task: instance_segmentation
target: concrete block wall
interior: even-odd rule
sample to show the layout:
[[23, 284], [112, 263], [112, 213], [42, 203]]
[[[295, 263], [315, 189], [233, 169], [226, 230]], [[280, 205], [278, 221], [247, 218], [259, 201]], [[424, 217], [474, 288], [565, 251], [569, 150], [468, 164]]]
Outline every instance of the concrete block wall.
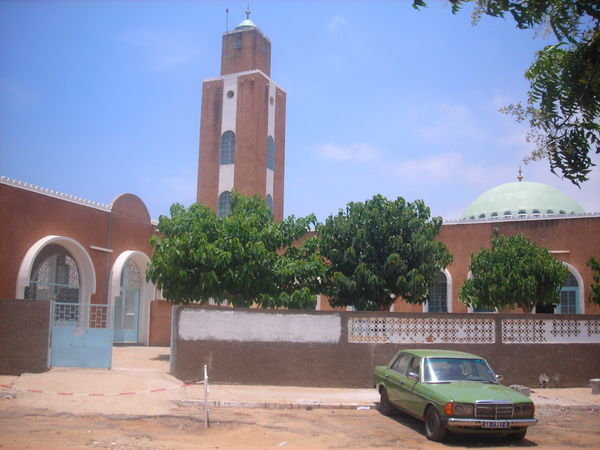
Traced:
[[[589, 379], [600, 377], [600, 316], [575, 316], [535, 315], [526, 318], [528, 326], [534, 326], [541, 341], [554, 334], [558, 340], [545, 343], [520, 343], [518, 339], [529, 339], [528, 328], [515, 320], [524, 320], [524, 315], [492, 314], [427, 314], [256, 310], [234, 309], [210, 309], [194, 306], [176, 306], [174, 310], [171, 361], [171, 373], [184, 381], [201, 380], [204, 363], [208, 365], [209, 377], [213, 383], [339, 387], [371, 387], [374, 366], [387, 363], [398, 350], [409, 348], [434, 348], [465, 351], [486, 357], [496, 372], [505, 375], [504, 383], [537, 387], [541, 374], [550, 380], [549, 385], [559, 387], [587, 386]], [[368, 330], [364, 333], [355, 324], [366, 321]], [[507, 336], [507, 324], [517, 331], [515, 336]], [[398, 322], [404, 327], [409, 324], [408, 332], [399, 333]], [[564, 331], [556, 332], [551, 327], [564, 326]], [[539, 331], [545, 322], [550, 331]], [[589, 335], [581, 334], [581, 327], [589, 331]], [[578, 326], [580, 335], [574, 335]]]
[[48, 370], [50, 339], [50, 301], [40, 300], [26, 300], [0, 299], [0, 318], [2, 326], [0, 326], [0, 375], [19, 375], [23, 373], [40, 373]]

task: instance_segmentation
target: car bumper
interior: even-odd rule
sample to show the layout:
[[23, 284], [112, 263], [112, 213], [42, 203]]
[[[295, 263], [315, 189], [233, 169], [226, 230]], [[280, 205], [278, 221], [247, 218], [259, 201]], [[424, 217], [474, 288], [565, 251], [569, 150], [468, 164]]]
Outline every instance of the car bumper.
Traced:
[[[458, 418], [446, 418], [442, 420], [450, 427], [458, 427], [479, 428], [487, 430], [494, 430], [498, 431], [517, 428], [523, 428], [535, 425], [537, 423], [537, 419], [522, 419], [500, 420], [486, 420], [480, 419]], [[509, 426], [503, 426], [507, 424]]]

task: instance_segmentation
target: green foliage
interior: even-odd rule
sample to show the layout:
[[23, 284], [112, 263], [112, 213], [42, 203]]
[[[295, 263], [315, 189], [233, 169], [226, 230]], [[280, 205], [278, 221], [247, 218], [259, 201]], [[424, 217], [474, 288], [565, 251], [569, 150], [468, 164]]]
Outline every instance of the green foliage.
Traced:
[[337, 215], [328, 217], [325, 223], [317, 227], [321, 254], [330, 264], [322, 289], [330, 298], [331, 306], [352, 306], [358, 310], [388, 310], [395, 298], [400, 297], [410, 303], [422, 303], [427, 301], [429, 287], [433, 285], [440, 270], [449, 264], [452, 259], [444, 244], [435, 240], [442, 222], [438, 216], [430, 220], [430, 211], [421, 200], [410, 203], [401, 198], [391, 202], [379, 194], [363, 203], [349, 203], [345, 211], [341, 210]]
[[[473, 16], [475, 24], [484, 15], [502, 18], [509, 14], [516, 23], [517, 28], [526, 29], [548, 27], [557, 39], [557, 43], [546, 47], [537, 53], [535, 60], [525, 75], [530, 82], [527, 105], [513, 104], [501, 109], [505, 113], [514, 115], [517, 121], [528, 121], [530, 126], [528, 141], [535, 143], [536, 148], [526, 161], [547, 158], [553, 173], [560, 172], [566, 178], [577, 185], [587, 180], [593, 165], [590, 154], [600, 152], [600, 27], [600, 3], [596, 0], [451, 0], [453, 13], [458, 12], [465, 3], [475, 4]], [[418, 8], [427, 6], [424, 0], [413, 0], [413, 7]]]
[[233, 191], [231, 215], [220, 219], [210, 208], [196, 203], [186, 210], [181, 204], [171, 205], [171, 217], [160, 216], [158, 228], [161, 236], [154, 236], [151, 241], [154, 251], [147, 275], [162, 291], [166, 299], [173, 303], [207, 302], [212, 299], [219, 304], [226, 301], [235, 306], [248, 307], [254, 304], [267, 308], [283, 307], [313, 310], [318, 284], [317, 278], [324, 274], [325, 267], [318, 254], [314, 238], [308, 238], [300, 248], [293, 247], [292, 243], [304, 237], [316, 223], [314, 215], [297, 219], [292, 216], [279, 223], [274, 223], [269, 207], [258, 197], [247, 198]]
[[465, 281], [459, 292], [459, 296], [462, 302], [473, 307], [501, 310], [505, 307], [513, 308], [517, 306], [521, 307], [524, 311], [529, 312], [538, 304], [556, 304], [560, 302], [559, 292], [568, 275], [568, 271], [564, 265], [558, 261], [544, 248], [539, 246], [520, 235], [494, 237], [491, 249], [484, 249], [472, 257], [470, 268], [473, 277]]
[[590, 301], [600, 305], [600, 261], [594, 257], [592, 257], [587, 261], [587, 265], [592, 269], [593, 273], [593, 283], [590, 287], [590, 293], [589, 297]]

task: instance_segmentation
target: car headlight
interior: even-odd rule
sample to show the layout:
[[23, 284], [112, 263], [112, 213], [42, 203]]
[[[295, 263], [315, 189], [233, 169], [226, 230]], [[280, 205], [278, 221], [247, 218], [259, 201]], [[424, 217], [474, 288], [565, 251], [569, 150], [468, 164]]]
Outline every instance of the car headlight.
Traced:
[[522, 403], [518, 404], [514, 404], [514, 412], [513, 416], [516, 417], [533, 417], [534, 413], [534, 407], [533, 403]]
[[444, 413], [449, 416], [462, 417], [473, 417], [474, 413], [474, 409], [473, 404], [463, 403], [456, 403], [450, 402], [445, 404], [444, 409]]

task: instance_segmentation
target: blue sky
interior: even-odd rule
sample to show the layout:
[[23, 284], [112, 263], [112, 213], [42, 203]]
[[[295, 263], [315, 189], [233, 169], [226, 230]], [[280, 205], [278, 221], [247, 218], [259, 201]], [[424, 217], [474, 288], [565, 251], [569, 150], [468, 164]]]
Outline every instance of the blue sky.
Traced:
[[[453, 17], [444, 1], [431, 0], [429, 8], [416, 12], [407, 0], [259, 1], [251, 1], [252, 19], [272, 42], [272, 79], [287, 92], [285, 215], [305, 216], [313, 211], [321, 221], [352, 201], [363, 201], [378, 193], [390, 198], [423, 199], [435, 215], [455, 220], [479, 194], [497, 185], [515, 180], [520, 163], [532, 148], [525, 141], [526, 128], [498, 112], [500, 106], [526, 99], [528, 84], [523, 75], [535, 51], [552, 41], [543, 34], [517, 30], [511, 20], [486, 18], [473, 27], [468, 9]], [[0, 175], [107, 204], [124, 191], [142, 197], [153, 218], [166, 214], [174, 201], [189, 206], [195, 199], [202, 80], [219, 76], [221, 38], [225, 28], [225, 8], [229, 8], [229, 29], [245, 18], [246, 1], [74, 1], [0, 1]], [[600, 169], [596, 168], [581, 190], [549, 172], [546, 160], [523, 167], [525, 179], [553, 185], [575, 198], [587, 212], [600, 212]]]

